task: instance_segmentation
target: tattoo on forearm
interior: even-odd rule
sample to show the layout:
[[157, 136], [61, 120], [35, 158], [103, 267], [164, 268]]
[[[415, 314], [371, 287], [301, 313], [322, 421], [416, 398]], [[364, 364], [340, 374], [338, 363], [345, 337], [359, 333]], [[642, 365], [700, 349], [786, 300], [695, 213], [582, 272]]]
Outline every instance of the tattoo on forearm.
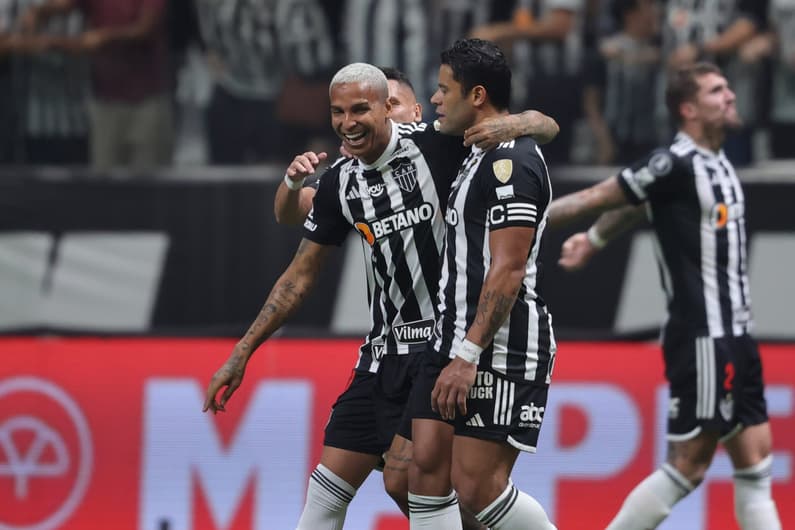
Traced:
[[476, 314], [476, 322], [486, 327], [480, 338], [482, 344], [485, 342], [490, 342], [497, 331], [502, 325], [509, 314], [515, 302], [515, 296], [506, 296], [505, 294], [493, 291], [487, 291], [481, 295], [481, 300], [478, 306]]

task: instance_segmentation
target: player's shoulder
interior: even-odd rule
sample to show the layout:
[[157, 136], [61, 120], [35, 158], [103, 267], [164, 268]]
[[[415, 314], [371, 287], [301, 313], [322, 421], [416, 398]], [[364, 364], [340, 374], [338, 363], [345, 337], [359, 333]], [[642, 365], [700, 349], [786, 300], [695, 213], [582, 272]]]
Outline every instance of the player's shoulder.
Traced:
[[633, 169], [638, 169], [645, 168], [655, 177], [664, 177], [668, 175], [685, 171], [690, 167], [689, 161], [694, 151], [691, 147], [679, 145], [675, 143], [670, 146], [656, 148], [648, 153]]
[[537, 148], [537, 144], [530, 136], [522, 136], [508, 141], [502, 142], [493, 148], [488, 150], [484, 155], [484, 162], [493, 162], [506, 159], [518, 163], [535, 163], [541, 161], [541, 156]]
[[399, 136], [404, 137], [408, 137], [429, 132], [433, 130], [427, 123], [423, 122], [411, 122], [409, 123], [401, 123], [397, 124], [397, 128]]
[[348, 157], [340, 156], [328, 166], [316, 177], [314, 185], [315, 188], [320, 188], [322, 186], [326, 188], [333, 188], [337, 186], [340, 180], [341, 175], [352, 170], [357, 161], [356, 159]]

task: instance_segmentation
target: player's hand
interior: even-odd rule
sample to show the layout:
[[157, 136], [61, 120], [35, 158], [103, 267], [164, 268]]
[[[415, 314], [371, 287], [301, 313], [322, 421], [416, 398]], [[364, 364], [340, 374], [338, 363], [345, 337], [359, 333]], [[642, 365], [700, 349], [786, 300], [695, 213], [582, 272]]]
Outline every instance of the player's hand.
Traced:
[[326, 152], [317, 153], [310, 151], [306, 152], [296, 156], [288, 167], [286, 173], [289, 178], [296, 182], [300, 182], [309, 175], [313, 174], [320, 163], [328, 157]]
[[511, 140], [517, 137], [520, 131], [517, 128], [516, 117], [512, 116], [499, 116], [486, 119], [466, 129], [464, 133], [464, 145], [469, 146], [474, 145], [479, 148], [486, 150], [494, 147], [502, 142]]
[[468, 393], [475, 381], [477, 370], [477, 364], [468, 362], [459, 357], [455, 357], [441, 372], [438, 377], [431, 396], [433, 410], [439, 413], [444, 420], [453, 420], [456, 416], [456, 406], [464, 416], [467, 412], [466, 401]]
[[[210, 410], [215, 414], [219, 411], [225, 411], [225, 404], [240, 385], [243, 379], [247, 362], [247, 357], [235, 348], [227, 361], [216, 372], [212, 377], [207, 389], [205, 401], [203, 407], [203, 412]], [[221, 396], [220, 400], [216, 401], [216, 395], [224, 386], [226, 389]]]
[[563, 244], [561, 250], [561, 256], [558, 263], [562, 268], [570, 272], [579, 270], [586, 265], [593, 255], [597, 253], [599, 249], [594, 246], [590, 241], [585, 232], [580, 232], [569, 237]]

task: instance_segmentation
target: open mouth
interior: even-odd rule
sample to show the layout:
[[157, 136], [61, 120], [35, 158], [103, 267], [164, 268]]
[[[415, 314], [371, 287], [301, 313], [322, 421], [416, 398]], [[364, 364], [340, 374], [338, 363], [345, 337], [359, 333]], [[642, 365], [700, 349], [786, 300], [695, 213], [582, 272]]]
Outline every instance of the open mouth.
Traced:
[[363, 145], [366, 134], [365, 132], [360, 132], [358, 133], [353, 133], [343, 134], [343, 136], [347, 144], [348, 144], [352, 147], [359, 147]]

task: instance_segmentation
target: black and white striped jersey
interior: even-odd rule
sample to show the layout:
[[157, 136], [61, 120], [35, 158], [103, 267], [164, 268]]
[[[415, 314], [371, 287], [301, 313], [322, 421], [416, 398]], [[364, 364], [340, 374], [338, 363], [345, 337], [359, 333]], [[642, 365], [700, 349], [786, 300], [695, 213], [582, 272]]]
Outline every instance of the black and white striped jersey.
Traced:
[[750, 332], [751, 320], [743, 189], [733, 167], [722, 151], [715, 153], [696, 145], [688, 135], [679, 132], [670, 148], [655, 150], [647, 157], [620, 172], [619, 180], [630, 201], [637, 203], [648, 200], [648, 208], [657, 242], [656, 248], [662, 283], [667, 296], [670, 329], [709, 337], [739, 336]]
[[556, 347], [551, 325], [551, 317], [538, 291], [540, 271], [539, 252], [551, 196], [551, 186], [545, 162], [537, 145], [530, 137], [521, 137], [485, 152], [473, 147], [453, 183], [446, 214], [447, 233], [439, 290], [439, 316], [435, 330], [434, 349], [443, 355], [454, 357], [475, 317], [482, 288], [490, 263], [489, 233], [509, 226], [535, 227], [535, 235], [526, 263], [525, 276], [510, 314], [481, 355], [480, 367], [487, 366], [513, 380], [549, 384]]
[[435, 317], [435, 306], [444, 233], [444, 210], [453, 178], [467, 152], [460, 137], [444, 136], [425, 124], [393, 124], [390, 144], [380, 158], [373, 164], [351, 159], [341, 159], [322, 175], [311, 211], [304, 225], [304, 237], [317, 243], [340, 245], [350, 230], [355, 229], [370, 246], [371, 266], [374, 281], [370, 298], [371, 330], [360, 350], [357, 370], [376, 372], [381, 355], [421, 352], [431, 335]]

